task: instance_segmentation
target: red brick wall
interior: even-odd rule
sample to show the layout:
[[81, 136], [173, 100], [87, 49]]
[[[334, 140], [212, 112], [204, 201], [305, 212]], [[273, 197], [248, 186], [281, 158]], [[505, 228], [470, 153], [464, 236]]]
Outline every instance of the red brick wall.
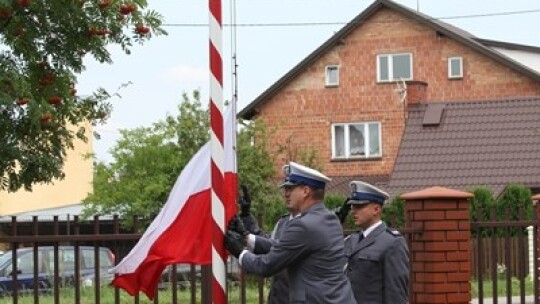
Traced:
[[412, 237], [409, 244], [412, 279], [411, 303], [419, 304], [428, 303], [470, 303], [471, 297], [471, 286], [470, 282], [471, 270], [470, 251], [471, 253], [471, 238], [469, 212], [470, 204], [468, 200], [472, 194], [439, 187], [435, 187], [416, 192], [408, 193], [401, 196], [405, 199], [405, 211], [408, 216], [405, 226], [420, 229], [421, 233]]
[[[413, 80], [427, 82], [426, 97], [428, 101], [459, 101], [540, 95], [540, 84], [447, 37], [437, 35], [435, 31], [390, 10], [383, 9], [371, 17], [369, 21], [345, 38], [343, 44], [335, 47], [294, 79], [277, 94], [263, 103], [259, 109], [261, 118], [269, 125], [278, 129], [271, 141], [277, 159], [276, 164], [277, 173], [288, 158], [287, 153], [278, 149], [290, 141], [291, 152], [317, 150], [319, 167], [328, 175], [362, 175], [391, 174], [404, 127], [404, 108], [396, 102], [395, 84], [376, 84], [376, 55], [384, 53], [409, 52], [413, 54]], [[379, 120], [382, 124], [382, 158], [369, 160], [331, 161], [331, 124], [339, 122], [358, 122]], [[447, 76], [447, 57], [462, 56], [464, 75], [463, 80], [449, 80]], [[340, 64], [340, 83], [339, 87], [325, 88], [325, 65]]]

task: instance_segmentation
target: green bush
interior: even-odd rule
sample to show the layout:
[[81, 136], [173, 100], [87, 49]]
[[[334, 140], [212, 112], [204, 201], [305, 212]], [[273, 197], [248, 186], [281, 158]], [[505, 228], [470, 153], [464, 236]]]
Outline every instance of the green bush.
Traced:
[[[470, 218], [472, 222], [491, 221], [491, 212], [495, 209], [495, 221], [501, 221], [507, 219], [508, 212], [508, 220], [515, 221], [520, 219], [519, 211], [522, 210], [523, 218], [529, 220], [533, 218], [533, 208], [530, 189], [522, 185], [514, 184], [509, 184], [499, 198], [495, 199], [492, 192], [489, 188], [481, 186], [475, 188], [471, 191], [475, 196], [471, 199]], [[396, 196], [390, 203], [384, 206], [383, 210], [382, 219], [390, 226], [396, 228], [400, 228], [404, 227], [405, 219], [405, 202], [400, 196]], [[492, 228], [482, 228], [480, 232], [482, 236], [490, 236], [493, 230]], [[511, 235], [515, 235], [519, 233], [524, 233], [524, 230], [519, 228], [512, 228]], [[506, 228], [497, 228], [497, 233], [502, 235]], [[473, 231], [473, 235], [476, 235], [479, 231]]]
[[490, 218], [490, 211], [495, 205], [495, 201], [492, 192], [489, 188], [485, 187], [477, 187], [471, 192], [475, 195], [471, 200], [470, 217], [471, 221], [479, 221], [486, 220]]
[[[516, 221], [520, 219], [520, 211], [523, 219], [529, 220], [533, 218], [533, 208], [530, 189], [522, 185], [514, 184], [509, 184], [499, 198], [495, 199], [490, 189], [483, 187], [478, 187], [473, 190], [474, 197], [471, 201], [471, 222], [502, 221]], [[472, 235], [480, 235], [484, 237], [490, 236], [494, 233], [501, 236], [506, 235], [508, 228], [481, 228], [476, 230], [472, 231]], [[510, 235], [517, 235], [525, 233], [524, 228], [513, 227], [509, 230]]]
[[522, 219], [532, 219], [533, 215], [532, 194], [530, 189], [522, 185], [515, 184], [511, 184], [507, 186], [505, 190], [496, 202], [498, 219], [505, 219], [508, 214], [510, 220], [516, 220], [520, 219], [520, 212], [522, 212]]
[[[470, 213], [470, 218], [472, 222], [483, 221], [488, 221], [490, 218], [490, 214], [491, 210], [495, 207], [495, 200], [492, 192], [489, 188], [485, 187], [478, 187], [472, 190], [474, 196], [471, 200]], [[480, 228], [482, 229], [472, 231], [473, 236], [479, 235], [486, 236], [490, 235], [491, 229], [487, 228]]]
[[[530, 189], [522, 185], [514, 184], [509, 184], [496, 202], [497, 220], [506, 220], [515, 221], [524, 219], [529, 220], [533, 218], [533, 207]], [[513, 227], [510, 231], [510, 235], [519, 235], [526, 234], [526, 231], [524, 227]], [[499, 228], [497, 233], [501, 236], [504, 232], [505, 228]]]
[[385, 223], [389, 226], [393, 228], [400, 228], [404, 227], [405, 219], [405, 205], [404, 200], [400, 198], [402, 197], [396, 196], [390, 203], [385, 205], [383, 209], [382, 218]]
[[283, 216], [288, 213], [285, 207], [285, 203], [283, 198], [276, 198], [272, 204], [269, 204], [264, 207], [263, 213], [261, 213], [262, 221], [263, 221], [261, 229], [264, 231], [273, 231], [275, 225], [279, 219]]

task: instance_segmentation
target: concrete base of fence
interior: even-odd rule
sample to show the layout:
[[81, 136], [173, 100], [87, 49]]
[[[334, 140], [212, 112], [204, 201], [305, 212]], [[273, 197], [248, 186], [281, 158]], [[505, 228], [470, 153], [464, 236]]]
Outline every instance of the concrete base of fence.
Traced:
[[[525, 297], [525, 304], [534, 304], [534, 297], [531, 295]], [[516, 296], [512, 297], [511, 303], [521, 303], [521, 299], [519, 296]], [[483, 301], [484, 304], [492, 304], [494, 303], [493, 298], [484, 298]], [[507, 298], [505, 297], [500, 297], [497, 299], [497, 303], [507, 303]], [[476, 298], [471, 301], [471, 304], [478, 304], [479, 302], [477, 298]]]

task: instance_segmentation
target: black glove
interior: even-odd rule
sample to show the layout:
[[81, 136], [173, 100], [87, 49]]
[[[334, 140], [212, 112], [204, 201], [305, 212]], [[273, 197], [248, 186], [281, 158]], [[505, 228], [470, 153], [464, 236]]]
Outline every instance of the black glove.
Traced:
[[336, 213], [339, 219], [342, 224], [344, 223], [349, 212], [351, 208], [351, 206], [352, 205], [348, 204], [349, 200], [349, 198], [347, 198], [344, 203], [341, 207]]
[[243, 236], [233, 231], [229, 230], [226, 232], [225, 239], [225, 246], [226, 248], [234, 257], [239, 258], [240, 253], [243, 251], [246, 245], [245, 241]]
[[251, 199], [249, 195], [247, 187], [244, 185], [241, 186], [242, 190], [242, 195], [239, 200], [240, 208], [240, 216], [243, 217], [250, 215], [251, 201]]
[[239, 215], [235, 215], [230, 221], [228, 226], [228, 230], [231, 231], [233, 231], [241, 235], [241, 236], [245, 236], [250, 233], [249, 232], [246, 228], [243, 221], [237, 216]]
[[252, 214], [248, 214], [250, 215], [244, 216], [241, 219], [245, 228], [248, 231], [252, 234], [257, 235], [261, 234], [262, 232], [255, 218]]

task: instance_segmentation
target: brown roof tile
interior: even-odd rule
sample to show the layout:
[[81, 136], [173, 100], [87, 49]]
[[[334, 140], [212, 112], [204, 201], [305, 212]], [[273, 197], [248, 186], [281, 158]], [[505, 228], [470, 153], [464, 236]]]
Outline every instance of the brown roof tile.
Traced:
[[327, 184], [325, 192], [329, 194], [339, 194], [345, 196], [350, 196], [350, 189], [349, 185], [351, 181], [363, 181], [371, 184], [379, 188], [383, 189], [387, 188], [389, 177], [388, 175], [384, 175], [364, 176], [357, 175], [355, 176], [329, 176], [333, 180]]
[[411, 105], [408, 111], [408, 119], [393, 173], [390, 180], [388, 190], [394, 195], [435, 186], [441, 186], [458, 190], [469, 190], [477, 186], [486, 186], [492, 189], [496, 197], [510, 183], [518, 183], [531, 187], [540, 187], [540, 98], [515, 99], [450, 103], [446, 103], [440, 125], [436, 126], [423, 125], [427, 105]]

